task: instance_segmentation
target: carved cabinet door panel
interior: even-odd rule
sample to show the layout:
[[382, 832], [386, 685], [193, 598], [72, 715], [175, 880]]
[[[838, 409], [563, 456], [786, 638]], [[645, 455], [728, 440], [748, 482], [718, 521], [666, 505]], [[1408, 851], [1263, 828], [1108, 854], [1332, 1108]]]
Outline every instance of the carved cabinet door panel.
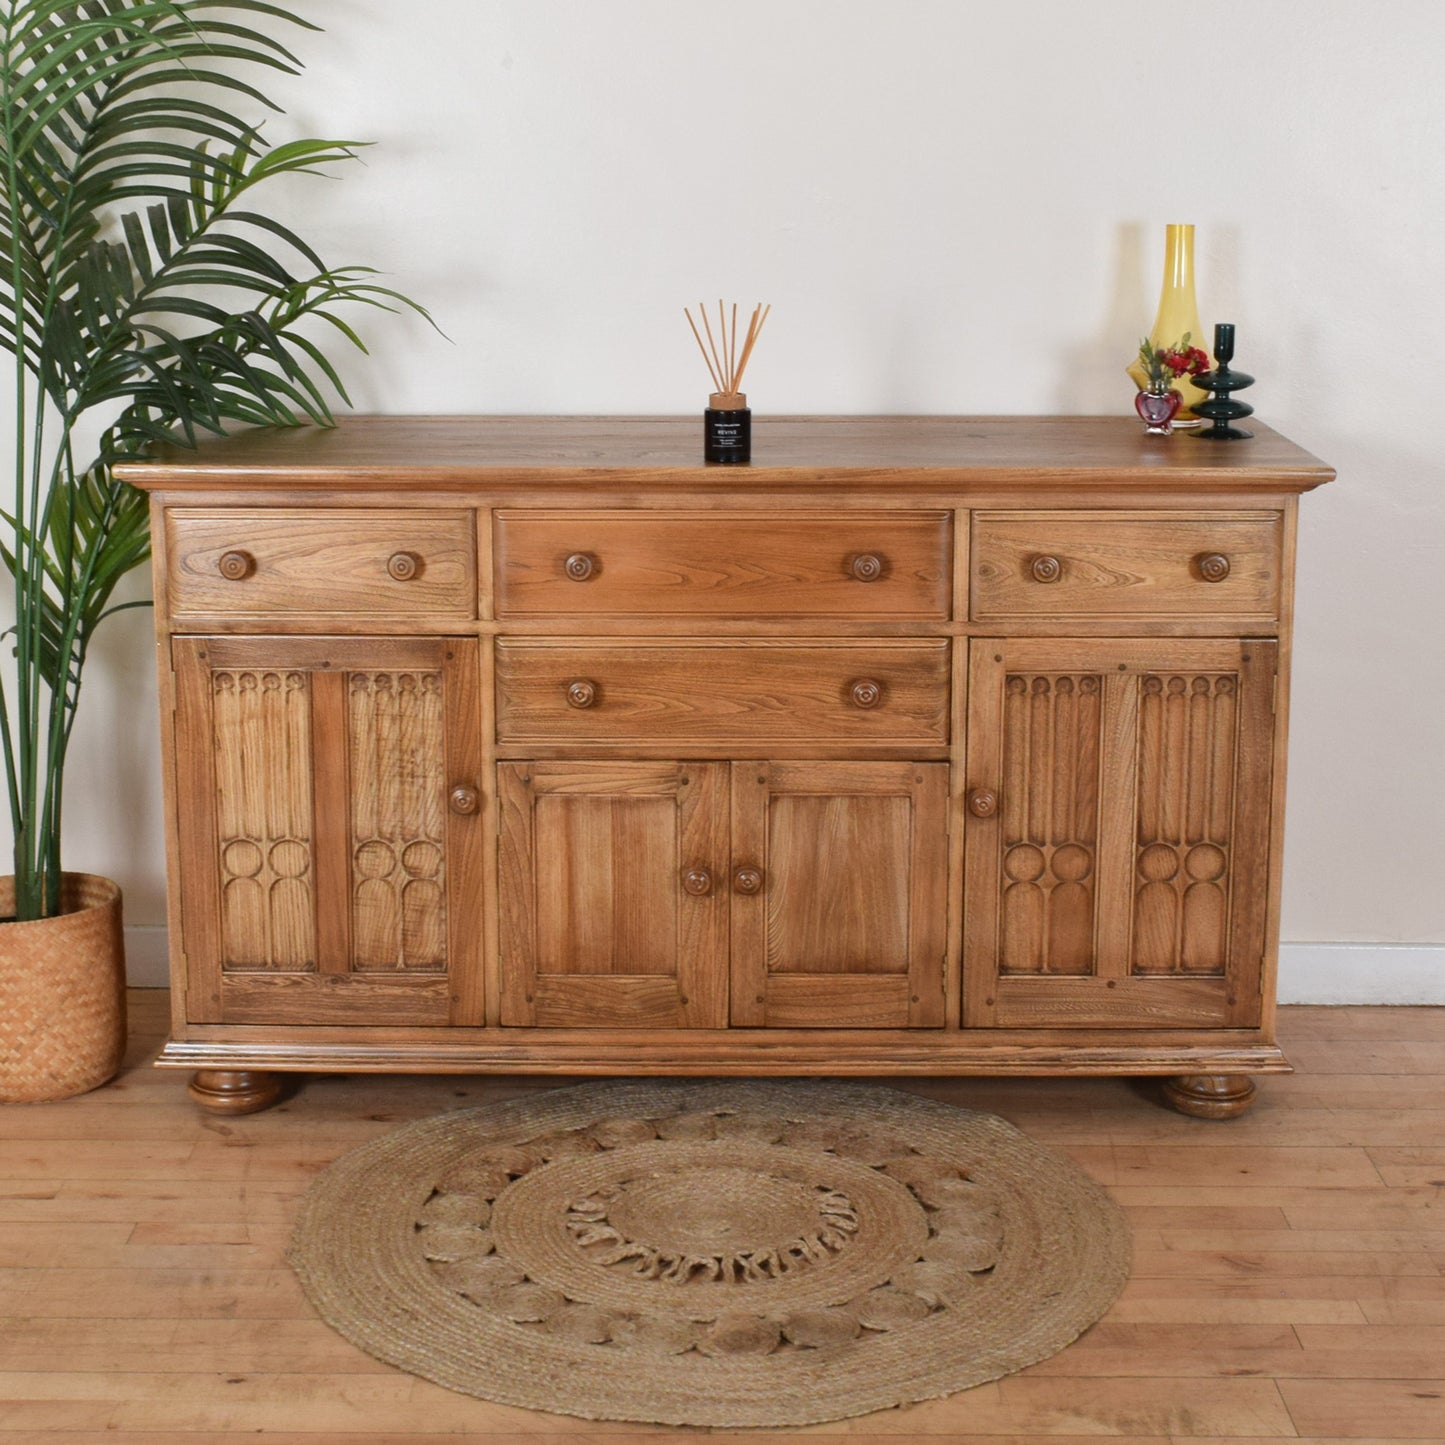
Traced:
[[505, 1025], [608, 1028], [719, 1027], [727, 1022], [727, 765], [716, 763], [502, 763], [498, 769], [500, 847], [501, 1017]]
[[1258, 640], [1049, 641], [977, 639], [972, 643], [967, 770], [964, 939], [965, 1023], [972, 1026], [1173, 1028], [1252, 1027], [1261, 1023], [1261, 973], [1266, 945], [1276, 643]]
[[178, 825], [189, 1018], [196, 1022], [403, 1025], [483, 1022], [480, 933], [474, 913], [483, 894], [478, 658], [475, 640], [447, 638], [182, 637], [175, 639]]
[[744, 1026], [864, 1028], [938, 1027], [944, 1023], [943, 978], [946, 949], [947, 837], [947, 765], [939, 763], [741, 762], [732, 765], [732, 1023]]

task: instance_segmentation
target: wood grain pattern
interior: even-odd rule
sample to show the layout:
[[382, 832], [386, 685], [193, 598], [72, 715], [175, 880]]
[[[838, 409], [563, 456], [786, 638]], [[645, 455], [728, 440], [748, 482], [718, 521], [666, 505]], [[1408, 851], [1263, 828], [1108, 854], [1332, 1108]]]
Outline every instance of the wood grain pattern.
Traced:
[[[500, 640], [497, 645], [498, 742], [511, 745], [641, 741], [766, 745], [825, 740], [865, 749], [869, 744], [937, 746], [947, 742], [949, 643], [941, 640], [884, 643], [666, 642]], [[882, 695], [875, 706], [859, 706], [851, 690], [863, 678], [877, 683]], [[568, 690], [579, 678], [593, 685], [594, 701], [583, 709], [568, 702]]]
[[[348, 726], [347, 672], [334, 666], [332, 658], [324, 658], [307, 672], [315, 702], [311, 736], [297, 741], [308, 751], [315, 786], [317, 827], [313, 863], [317, 881], [316, 910], [320, 973], [335, 976], [350, 974], [353, 960], [353, 851], [350, 822], [351, 790]], [[351, 659], [364, 665], [362, 657]]]
[[[164, 535], [167, 553], [168, 603], [172, 615], [227, 612], [256, 617], [280, 614], [359, 616], [432, 613], [463, 620], [476, 617], [475, 544], [469, 512], [419, 514], [397, 510], [324, 509], [220, 510], [168, 509]], [[251, 563], [233, 578], [220, 563], [233, 550]], [[412, 560], [405, 570], [388, 565], [401, 554]]]
[[862, 973], [824, 978], [815, 973], [773, 973], [766, 984], [765, 1023], [772, 1028], [882, 1029], [909, 1027], [910, 1007], [909, 981], [906, 977]]
[[347, 753], [351, 762], [350, 844], [353, 966], [358, 970], [446, 970], [447, 905], [445, 855], [448, 779], [444, 729], [444, 683], [439, 672], [357, 672], [347, 675]]
[[634, 485], [684, 497], [710, 492], [746, 493], [779, 485], [795, 491], [907, 488], [916, 493], [971, 496], [990, 487], [1031, 488], [1065, 473], [1072, 489], [1110, 491], [1304, 491], [1333, 478], [1330, 467], [1257, 421], [1248, 447], [1154, 446], [1133, 418], [1119, 417], [760, 417], [754, 420], [750, 467], [705, 468], [695, 417], [440, 417], [346, 416], [333, 428], [248, 429], [223, 440], [201, 437], [195, 449], [165, 448], [148, 462], [123, 464], [119, 474], [139, 487], [227, 491], [343, 485], [357, 492], [460, 489], [517, 481], [531, 493], [584, 486], [603, 497]]
[[309, 677], [299, 670], [218, 670], [210, 673], [216, 766], [216, 801], [221, 903], [221, 968], [268, 968], [296, 972], [314, 971], [317, 957], [311, 851], [313, 833]]
[[1203, 1028], [1223, 1025], [1229, 1021], [1225, 986], [1221, 980], [1120, 980], [1103, 977], [1045, 977], [1037, 978], [999, 978], [996, 983], [994, 1016], [1000, 1027], [1042, 1027]]
[[[1133, 1445], [1423, 1442], [1439, 1440], [1445, 1313], [1437, 1187], [1385, 1182], [1376, 1164], [1413, 1137], [1417, 1150], [1439, 1137], [1445, 1009], [1282, 1008], [1280, 1035], [1302, 1068], [1275, 1080], [1255, 1112], [1223, 1128], [1148, 1107], [1130, 1080], [902, 1080], [932, 1097], [994, 1112], [1076, 1158], [1128, 1211], [1136, 1242], [1132, 1280], [1110, 1313], [1071, 1347], [1026, 1372], [978, 1390], [809, 1432], [764, 1432], [759, 1440], [936, 1441], [959, 1445], [1082, 1445], [1105, 1438]], [[439, 1077], [318, 1078], [281, 1110], [223, 1121], [201, 1118], [184, 1100], [184, 1078], [148, 1067], [166, 1031], [165, 991], [131, 992], [132, 1048], [121, 1078], [84, 1098], [8, 1113], [0, 1168], [0, 1438], [8, 1445], [220, 1445], [259, 1433], [281, 1445], [372, 1445], [467, 1439], [508, 1444], [680, 1438], [673, 1430], [529, 1413], [456, 1395], [379, 1365], [316, 1318], [282, 1257], [309, 1180], [342, 1152], [412, 1120], [537, 1089], [535, 1080]], [[1310, 1050], [1354, 1072], [1315, 1072]]]
[[1288, 1073], [1291, 1066], [1280, 1047], [1250, 1030], [1133, 1030], [1125, 1028], [963, 1029], [945, 1038], [940, 1031], [920, 1029], [827, 1030], [778, 1028], [681, 1029], [616, 1027], [578, 1032], [570, 1027], [465, 1029], [400, 1026], [337, 1032], [332, 1025], [188, 1027], [160, 1053], [158, 1068], [216, 1068], [316, 1072], [600, 1075], [881, 1076], [1179, 1075]]
[[[498, 616], [504, 619], [585, 614], [638, 618], [698, 615], [749, 620], [769, 616], [944, 619], [949, 615], [949, 514], [938, 512], [913, 515], [787, 512], [756, 515], [729, 513], [699, 517], [693, 513], [529, 512], [502, 510], [495, 513]], [[581, 552], [595, 560], [583, 582], [569, 577], [565, 558]], [[861, 556], [878, 559], [877, 572], [853, 566]]]
[[[500, 764], [502, 1020], [505, 1024], [597, 1028], [638, 1026], [718, 1028], [727, 1018], [727, 769], [721, 764], [546, 764]], [[708, 869], [716, 881], [709, 892], [695, 895], [682, 885], [689, 869]]]
[[446, 978], [327, 973], [308, 977], [282, 974], [244, 974], [227, 978], [222, 995], [226, 1022], [235, 1024], [304, 1025], [321, 1021], [345, 1024], [398, 1025], [405, 1024], [443, 1026], [448, 1022], [451, 1002]]
[[734, 763], [732, 771], [732, 855], [736, 864], [758, 868], [763, 884], [755, 894], [734, 893], [732, 903], [732, 1023], [744, 1026], [813, 1027], [942, 1027], [946, 950], [946, 767], [940, 763]]
[[[1270, 621], [1278, 616], [1281, 580], [1281, 521], [1278, 514], [1235, 515], [1224, 511], [1192, 516], [1179, 514], [1094, 512], [975, 512], [973, 519], [972, 617], [983, 622], [1019, 617], [1139, 619], [1197, 615]], [[1216, 582], [1205, 558], [1224, 557], [1226, 576]], [[1039, 564], [1046, 557], [1053, 566], [1042, 576]]]

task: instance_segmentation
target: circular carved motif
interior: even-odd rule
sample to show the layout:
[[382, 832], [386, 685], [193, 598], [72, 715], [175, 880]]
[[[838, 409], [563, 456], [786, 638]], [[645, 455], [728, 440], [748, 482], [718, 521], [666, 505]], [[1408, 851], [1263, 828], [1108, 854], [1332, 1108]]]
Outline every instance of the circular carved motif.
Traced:
[[271, 848], [269, 856], [272, 868], [279, 877], [292, 879], [301, 877], [307, 872], [310, 862], [310, 853], [307, 845], [296, 839], [284, 839], [275, 843]]
[[1007, 877], [1013, 882], [1033, 882], [1043, 875], [1045, 864], [1045, 859], [1042, 850], [1032, 844], [1020, 844], [1009, 849], [1004, 858], [1004, 870]]
[[1056, 877], [1065, 882], [1077, 882], [1087, 877], [1091, 870], [1093, 861], [1089, 850], [1078, 844], [1067, 844], [1055, 850], [1052, 861], [1052, 871]]
[[264, 863], [264, 855], [260, 847], [254, 842], [248, 839], [239, 839], [226, 844], [222, 853], [223, 868], [233, 877], [252, 877], [259, 873]]
[[1213, 882], [1223, 876], [1227, 866], [1227, 860], [1224, 851], [1216, 845], [1208, 844], [1201, 844], [1190, 848], [1185, 859], [1185, 870], [1192, 881]]
[[393, 873], [396, 863], [395, 853], [389, 844], [380, 840], [371, 840], [361, 845], [356, 851], [354, 865], [358, 874], [365, 878], [381, 878], [388, 877]]
[[1141, 876], [1151, 882], [1164, 882], [1173, 879], [1178, 870], [1179, 861], [1177, 851], [1167, 844], [1153, 844], [1143, 850], [1138, 859], [1138, 869]]
[[407, 873], [413, 878], [433, 878], [439, 875], [442, 865], [442, 851], [438, 845], [428, 840], [417, 840], [406, 845], [402, 853], [402, 864]]

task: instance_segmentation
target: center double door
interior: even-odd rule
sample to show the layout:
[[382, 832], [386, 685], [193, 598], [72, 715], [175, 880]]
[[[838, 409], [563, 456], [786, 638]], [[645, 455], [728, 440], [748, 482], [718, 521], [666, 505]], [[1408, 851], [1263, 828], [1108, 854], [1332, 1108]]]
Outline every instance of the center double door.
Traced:
[[943, 1026], [946, 940], [948, 768], [943, 763], [790, 761], [618, 762], [508, 762], [499, 766], [502, 1023], [516, 1026], [636, 1028], [792, 1027], [895, 1028]]

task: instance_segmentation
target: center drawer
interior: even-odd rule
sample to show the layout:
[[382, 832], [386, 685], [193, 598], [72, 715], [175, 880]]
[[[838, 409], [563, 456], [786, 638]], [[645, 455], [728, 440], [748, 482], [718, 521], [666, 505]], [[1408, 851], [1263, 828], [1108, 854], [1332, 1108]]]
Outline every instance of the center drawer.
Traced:
[[495, 520], [497, 615], [505, 619], [579, 614], [593, 617], [680, 616], [946, 619], [950, 609], [950, 524], [947, 512], [879, 513], [605, 512], [548, 513], [501, 510]]
[[947, 639], [880, 642], [586, 641], [500, 639], [496, 645], [497, 736], [500, 744], [639, 742], [764, 744], [806, 742], [938, 747], [948, 742], [949, 646]]

